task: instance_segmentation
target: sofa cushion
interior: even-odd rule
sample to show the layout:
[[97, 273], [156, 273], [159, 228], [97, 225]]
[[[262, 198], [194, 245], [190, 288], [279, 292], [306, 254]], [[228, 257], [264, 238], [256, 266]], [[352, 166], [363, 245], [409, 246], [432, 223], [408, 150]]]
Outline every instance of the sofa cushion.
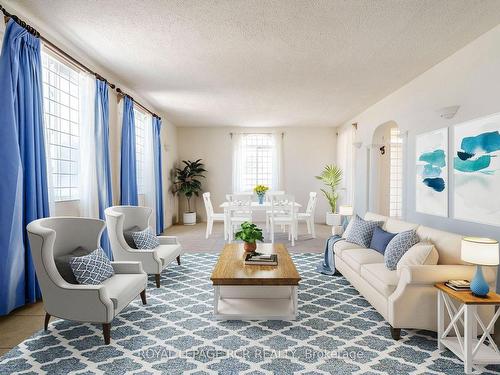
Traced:
[[399, 220], [393, 218], [389, 218], [386, 222], [384, 228], [387, 231], [394, 233], [398, 233], [410, 230], [416, 230], [419, 224], [411, 223]]
[[132, 236], [132, 233], [140, 231], [140, 228], [137, 226], [135, 226], [123, 232], [123, 235], [125, 240], [129, 247], [133, 249], [137, 249], [137, 247]]
[[67, 282], [71, 284], [79, 284], [73, 272], [69, 263], [71, 258], [85, 256], [91, 253], [93, 250], [84, 249], [83, 247], [79, 247], [68, 254], [58, 256], [54, 258], [55, 264], [58, 271], [62, 278]]
[[391, 233], [384, 230], [377, 226], [374, 230], [372, 238], [370, 245], [370, 248], [375, 250], [382, 254], [384, 254], [387, 246], [388, 244], [397, 233]]
[[161, 245], [156, 248], [155, 251], [162, 262], [162, 266], [164, 266], [169, 263], [176, 257], [180, 254], [181, 250], [181, 246], [178, 244], [164, 244], [166, 245]]
[[160, 243], [156, 235], [154, 235], [149, 227], [139, 232], [131, 232], [132, 237], [138, 249], [156, 249], [160, 244]]
[[104, 252], [101, 248], [98, 248], [91, 253], [85, 256], [76, 257], [72, 257], [69, 262], [74, 275], [79, 284], [92, 285], [98, 285], [114, 275], [114, 271], [110, 261]]
[[138, 274], [116, 274], [102, 283], [106, 288], [107, 293], [113, 303], [115, 310], [120, 310], [127, 305], [134, 299], [138, 296], [140, 292], [146, 288], [147, 276], [142, 273]]
[[435, 247], [432, 243], [424, 242], [419, 242], [413, 246], [402, 256], [397, 265], [397, 271], [399, 276], [403, 267], [414, 265], [436, 265], [438, 262], [439, 255]]
[[403, 232], [399, 233], [391, 240], [387, 246], [384, 256], [384, 260], [386, 267], [390, 270], [396, 270], [397, 264], [403, 255], [414, 245], [419, 242], [418, 236], [416, 234], [415, 230], [410, 230]]
[[370, 212], [367, 212], [364, 217], [365, 220], [373, 221], [377, 221], [385, 223], [388, 219], [388, 217], [378, 214]]
[[396, 270], [390, 270], [385, 267], [384, 263], [377, 263], [373, 264], [368, 264], [362, 265], [360, 273], [362, 278], [364, 279], [381, 294], [387, 297], [391, 295], [396, 288], [399, 281], [399, 278]]
[[360, 273], [360, 269], [363, 264], [379, 263], [383, 264], [384, 260], [384, 256], [378, 252], [372, 249], [361, 248], [359, 249], [347, 249], [342, 252], [342, 258], [355, 272]]
[[418, 226], [417, 233], [421, 241], [432, 242], [436, 248], [439, 254], [438, 264], [453, 265], [468, 264], [461, 260], [461, 242], [462, 236], [460, 235], [431, 228], [423, 226]]
[[343, 240], [340, 240], [334, 244], [334, 253], [338, 256], [342, 258], [342, 254], [344, 250], [351, 249], [361, 249], [365, 248], [361, 246], [360, 245]]
[[374, 221], [367, 221], [362, 219], [358, 216], [355, 216], [351, 221], [346, 229], [344, 237], [347, 241], [360, 245], [366, 248], [370, 246], [371, 241], [373, 233], [375, 227], [381, 226], [384, 222]]

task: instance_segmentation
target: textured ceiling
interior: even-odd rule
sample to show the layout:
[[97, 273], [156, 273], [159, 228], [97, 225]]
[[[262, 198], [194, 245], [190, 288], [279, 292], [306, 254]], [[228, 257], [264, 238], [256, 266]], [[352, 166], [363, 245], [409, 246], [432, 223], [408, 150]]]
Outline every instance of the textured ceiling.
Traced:
[[99, 65], [113, 71], [118, 79], [141, 95], [178, 126], [336, 126], [373, 104], [476, 38], [500, 23], [500, 0], [488, 0], [328, 0], [324, 1], [266, 0], [90, 1], [70, 0], [15, 1], [6, 0], [6, 5], [24, 18], [41, 23], [55, 34], [60, 34]]

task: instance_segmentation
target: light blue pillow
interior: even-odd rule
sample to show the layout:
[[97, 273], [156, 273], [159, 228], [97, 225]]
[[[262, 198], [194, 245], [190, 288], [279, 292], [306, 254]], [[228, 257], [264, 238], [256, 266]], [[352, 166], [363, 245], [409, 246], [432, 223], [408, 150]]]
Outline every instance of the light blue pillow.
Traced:
[[150, 228], [147, 228], [142, 231], [135, 232], [131, 232], [131, 235], [138, 249], [154, 249], [160, 245], [158, 238], [151, 232]]
[[369, 248], [373, 234], [375, 228], [381, 226], [384, 222], [371, 221], [367, 221], [362, 219], [356, 215], [351, 221], [347, 227], [343, 237], [349, 242], [357, 244], [366, 248]]
[[79, 284], [97, 285], [114, 275], [114, 271], [110, 261], [102, 249], [98, 248], [86, 256], [72, 257], [69, 261], [70, 266], [76, 279]]
[[409, 230], [397, 234], [388, 244], [385, 251], [384, 256], [384, 260], [386, 267], [390, 270], [396, 270], [397, 264], [403, 255], [414, 245], [419, 242], [419, 238], [415, 231], [416, 230]]

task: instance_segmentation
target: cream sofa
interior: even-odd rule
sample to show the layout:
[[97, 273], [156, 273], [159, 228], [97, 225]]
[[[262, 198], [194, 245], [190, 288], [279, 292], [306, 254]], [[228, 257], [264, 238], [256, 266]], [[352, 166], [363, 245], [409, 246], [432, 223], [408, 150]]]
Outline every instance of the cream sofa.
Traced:
[[[336, 243], [334, 247], [335, 266], [384, 318], [391, 325], [391, 334], [394, 339], [399, 339], [402, 328], [437, 331], [437, 290], [433, 284], [451, 279], [472, 279], [475, 272], [475, 266], [466, 264], [460, 258], [461, 235], [445, 232], [416, 224], [402, 221], [371, 213], [367, 213], [364, 220], [384, 221], [383, 229], [393, 233], [415, 229], [421, 241], [429, 241], [434, 244], [439, 254], [438, 265], [403, 266], [398, 276], [398, 271], [392, 271], [386, 268], [384, 262], [384, 256], [378, 252], [343, 240]], [[497, 267], [483, 267], [484, 275], [491, 288], [495, 290]], [[493, 307], [487, 305], [479, 312], [485, 320], [493, 314]]]

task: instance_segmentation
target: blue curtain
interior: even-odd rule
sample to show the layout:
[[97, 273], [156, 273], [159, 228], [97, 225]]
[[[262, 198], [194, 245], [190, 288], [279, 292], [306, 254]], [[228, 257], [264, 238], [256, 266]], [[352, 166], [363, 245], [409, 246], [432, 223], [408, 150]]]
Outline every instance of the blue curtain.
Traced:
[[2, 164], [0, 174], [0, 315], [6, 315], [15, 308], [35, 301], [41, 297], [25, 229], [27, 224], [36, 219], [49, 216], [49, 209], [43, 123], [43, 102], [41, 72], [40, 40], [32, 35], [10, 18], [6, 28], [0, 60], [0, 159]]
[[[104, 210], [112, 205], [112, 195], [111, 174], [109, 144], [109, 108], [108, 85], [105, 81], [96, 79], [95, 114], [95, 136], [96, 158], [97, 184], [97, 188], [99, 215], [100, 219], [105, 220]], [[110, 259], [113, 259], [112, 253], [106, 228], [101, 238], [101, 246]]]
[[120, 201], [121, 205], [138, 205], [137, 177], [136, 164], [136, 149], [135, 130], [134, 109], [133, 100], [125, 95], [123, 105], [122, 135], [121, 138], [121, 164], [120, 187], [121, 196], [120, 197]]
[[162, 162], [161, 155], [161, 140], [160, 136], [162, 123], [160, 118], [153, 116], [153, 141], [154, 163], [154, 169], [156, 200], [156, 229], [157, 235], [163, 232], [164, 227], [163, 206]]

